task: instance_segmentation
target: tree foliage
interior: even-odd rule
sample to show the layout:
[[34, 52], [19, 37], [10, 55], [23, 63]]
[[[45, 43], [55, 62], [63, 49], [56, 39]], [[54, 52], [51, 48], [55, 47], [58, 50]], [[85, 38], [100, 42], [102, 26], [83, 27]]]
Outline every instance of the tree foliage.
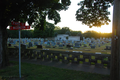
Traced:
[[54, 32], [54, 36], [58, 36], [56, 35], [61, 34], [61, 28], [59, 26], [55, 26]]
[[82, 32], [80, 31], [71, 31], [71, 36], [80, 36], [78, 35], [79, 33], [82, 34]]
[[[33, 30], [21, 30], [21, 38], [33, 38]], [[7, 29], [8, 36], [6, 37], [11, 38], [19, 38], [18, 30], [11, 30]]]
[[112, 37], [112, 33], [101, 33], [94, 31], [85, 31], [87, 32], [83, 33], [83, 36], [86, 38], [97, 38], [95, 39], [100, 38], [111, 38]]
[[53, 30], [60, 30], [62, 29], [58, 26], [55, 26], [55, 29]]
[[61, 34], [66, 34], [66, 32], [69, 33], [70, 31], [69, 27], [63, 27], [61, 30]]
[[47, 21], [46, 25], [46, 29], [44, 30], [40, 30], [37, 28], [34, 29], [33, 35], [35, 38], [39, 38], [39, 37], [43, 38], [52, 37], [54, 36], [54, 28], [55, 28], [54, 24], [48, 23]]
[[21, 33], [21, 38], [32, 38], [33, 36], [33, 30], [22, 30]]
[[55, 33], [55, 36], [57, 36], [57, 34], [66, 34], [71, 35], [71, 31], [70, 33], [71, 29], [70, 31], [69, 27], [64, 27], [61, 29], [60, 27], [56, 27], [55, 31], [54, 29]]
[[8, 65], [8, 60], [9, 62], [7, 54], [7, 29], [6, 29], [8, 25], [10, 25], [11, 21], [22, 22], [26, 22], [26, 21], [30, 24], [28, 25], [34, 24], [33, 28], [34, 27], [35, 27], [39, 29], [40, 30], [44, 30], [46, 25], [46, 16], [48, 16], [48, 19], [53, 20], [56, 25], [59, 21], [60, 23], [60, 18], [59, 11], [63, 10], [67, 10], [69, 5], [71, 4], [70, 0], [1, 0], [0, 5], [0, 68]]
[[90, 28], [94, 26], [95, 27], [101, 27], [101, 25], [106, 25], [104, 24], [108, 25], [111, 20], [109, 19], [108, 15], [110, 15], [110, 11], [109, 13], [108, 9], [111, 5], [113, 1], [114, 0], [83, 0], [82, 2], [81, 0], [79, 4], [78, 2], [78, 6], [80, 6], [80, 7], [76, 12], [76, 18], [78, 21], [82, 21], [82, 23], [90, 27]]
[[29, 24], [33, 24], [31, 23], [36, 22], [34, 23], [37, 27], [38, 24], [40, 28], [43, 29], [43, 26], [45, 26], [46, 18], [47, 15], [48, 17], [48, 19], [55, 21], [55, 23], [56, 25], [59, 21], [60, 23], [60, 16], [58, 12], [59, 11], [63, 10], [67, 10], [69, 5], [70, 5], [70, 0], [60, 0], [62, 1], [58, 0], [2, 0], [0, 9], [1, 11], [1, 15], [2, 13], [1, 19], [5, 20], [8, 26], [8, 22], [9, 23], [12, 21], [17, 21], [24, 22], [28, 21]]
[[[40, 38], [38, 37], [44, 38], [51, 37], [55, 37], [55, 33], [57, 37], [57, 33], [58, 34], [55, 30], [53, 31], [48, 28], [49, 29], [44, 30], [46, 31], [35, 29], [36, 30], [21, 30], [21, 38]], [[94, 31], [87, 31], [84, 33], [83, 33], [80, 31], [71, 31], [70, 33], [71, 35], [69, 36], [80, 36], [80, 39], [83, 39], [83, 37], [88, 38], [97, 38], [95, 39], [100, 38], [111, 38], [112, 37], [112, 33], [101, 33]], [[18, 38], [18, 31], [16, 30], [7, 30], [8, 34], [8, 38]]]

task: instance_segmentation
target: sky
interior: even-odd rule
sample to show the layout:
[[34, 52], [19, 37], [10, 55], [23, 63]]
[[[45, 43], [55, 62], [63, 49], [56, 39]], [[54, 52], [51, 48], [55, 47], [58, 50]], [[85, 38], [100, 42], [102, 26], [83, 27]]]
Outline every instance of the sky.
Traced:
[[[89, 28], [89, 26], [83, 25], [82, 22], [78, 21], [76, 21], [75, 15], [77, 10], [79, 10], [77, 9], [81, 7], [77, 5], [81, 0], [71, 0], [71, 5], [70, 5], [68, 10], [66, 11], [61, 11], [59, 12], [61, 17], [61, 22], [60, 22], [56, 25], [54, 26], [58, 26], [62, 28], [63, 27], [69, 27], [69, 29], [76, 31], [80, 31], [84, 32], [88, 30], [93, 30], [99, 32], [108, 33], [112, 32], [112, 19], [113, 11], [113, 7], [109, 8], [108, 10], [110, 11], [111, 15], [109, 17], [111, 21], [109, 24], [110, 25], [105, 25], [100, 27], [102, 28], [97, 28], [95, 27]], [[54, 23], [54, 22], [50, 20], [46, 20], [49, 21], [47, 22]]]

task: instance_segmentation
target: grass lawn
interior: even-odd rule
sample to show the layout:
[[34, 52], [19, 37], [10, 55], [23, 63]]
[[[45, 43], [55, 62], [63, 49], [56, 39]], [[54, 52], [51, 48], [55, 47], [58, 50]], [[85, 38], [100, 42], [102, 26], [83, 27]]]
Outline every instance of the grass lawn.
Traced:
[[[21, 65], [21, 69], [23, 80], [109, 80], [109, 75], [104, 75], [92, 73], [85, 72], [79, 71], [69, 70], [65, 69], [61, 69], [53, 67], [46, 66], [34, 64], [26, 63], [22, 63]], [[8, 67], [1, 69], [0, 70], [0, 80], [3, 80], [1, 79], [3, 78], [1, 77], [6, 78], [6, 79], [3, 79], [4, 80], [8, 80], [10, 79], [7, 79], [7, 78], [14, 77], [19, 77], [19, 63], [17, 62], [11, 61], [13, 62], [10, 62], [12, 65]], [[18, 80], [20, 79], [15, 79], [14, 80]], [[10, 80], [12, 80], [13, 80], [13, 79], [11, 79]]]

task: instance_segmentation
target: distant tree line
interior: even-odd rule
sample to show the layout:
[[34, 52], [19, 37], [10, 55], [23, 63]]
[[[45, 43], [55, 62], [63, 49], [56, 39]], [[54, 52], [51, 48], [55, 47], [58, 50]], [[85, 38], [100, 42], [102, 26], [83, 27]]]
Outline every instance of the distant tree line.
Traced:
[[65, 27], [61, 28], [58, 26], [56, 26], [54, 30], [55, 34], [56, 37], [58, 33], [59, 34], [68, 34], [70, 36], [79, 36], [79, 35], [83, 33], [80, 31], [73, 31], [70, 29], [68, 28], [70, 27]]
[[[21, 30], [21, 38], [37, 38], [42, 37], [40, 38], [54, 37], [54, 28], [55, 28], [54, 24], [53, 24], [46, 22], [46, 25], [45, 30], [41, 30], [37, 27], [33, 29], [35, 30]], [[18, 30], [11, 30], [7, 29], [8, 37], [9, 38], [18, 38], [19, 37]]]
[[70, 27], [65, 27], [61, 28], [58, 26], [56, 26], [54, 32], [56, 33], [54, 33], [56, 37], [57, 35], [58, 34], [68, 34], [70, 36], [80, 36], [81, 38], [85, 37], [86, 38], [101, 38], [99, 37], [104, 38], [102, 37], [107, 38], [111, 38], [112, 37], [112, 33], [102, 33], [95, 31], [87, 31], [83, 33], [81, 32], [83, 31], [73, 31], [70, 29], [68, 28]]
[[83, 33], [83, 36], [86, 38], [92, 38], [90, 37], [97, 38], [101, 38], [99, 37], [104, 38], [111, 38], [112, 37], [112, 33], [101, 33], [94, 31], [85, 31], [87, 32]]
[[[80, 31], [73, 31], [70, 29], [68, 28], [70, 27], [65, 27], [61, 28], [58, 26], [53, 26], [55, 25], [47, 22], [46, 27], [46, 29], [44, 30], [40, 30], [36, 28], [33, 29], [35, 30], [21, 30], [21, 38], [37, 38], [42, 37], [40, 38], [54, 37], [58, 35], [59, 34], [68, 34], [70, 36], [80, 36], [81, 41], [83, 38], [83, 37], [88, 38], [98, 38], [102, 37], [103, 39], [103, 37], [107, 38], [111, 38], [112, 34], [110, 33], [99, 33], [95, 31], [87, 31], [83, 33]], [[9, 39], [10, 38], [18, 38], [18, 31], [16, 30], [11, 30], [7, 29]]]
[[[35, 30], [21, 30], [21, 38], [33, 38], [33, 31]], [[7, 29], [7, 31], [8, 35], [7, 33], [8, 38], [18, 38], [19, 37], [18, 30], [11, 30]]]

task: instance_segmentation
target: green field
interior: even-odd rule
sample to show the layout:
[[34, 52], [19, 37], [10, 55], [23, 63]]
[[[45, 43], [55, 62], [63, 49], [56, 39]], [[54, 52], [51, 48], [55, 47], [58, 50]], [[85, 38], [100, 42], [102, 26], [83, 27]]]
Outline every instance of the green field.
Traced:
[[[92, 73], [85, 72], [72, 70], [62, 69], [57, 68], [53, 67], [46, 66], [34, 64], [27, 63], [23, 63], [22, 62], [21, 67], [22, 80], [109, 80], [110, 75], [109, 77], [109, 75], [104, 75]], [[0, 71], [0, 80], [19, 80], [19, 66], [18, 62], [14, 62], [12, 61], [10, 66], [2, 69]]]

